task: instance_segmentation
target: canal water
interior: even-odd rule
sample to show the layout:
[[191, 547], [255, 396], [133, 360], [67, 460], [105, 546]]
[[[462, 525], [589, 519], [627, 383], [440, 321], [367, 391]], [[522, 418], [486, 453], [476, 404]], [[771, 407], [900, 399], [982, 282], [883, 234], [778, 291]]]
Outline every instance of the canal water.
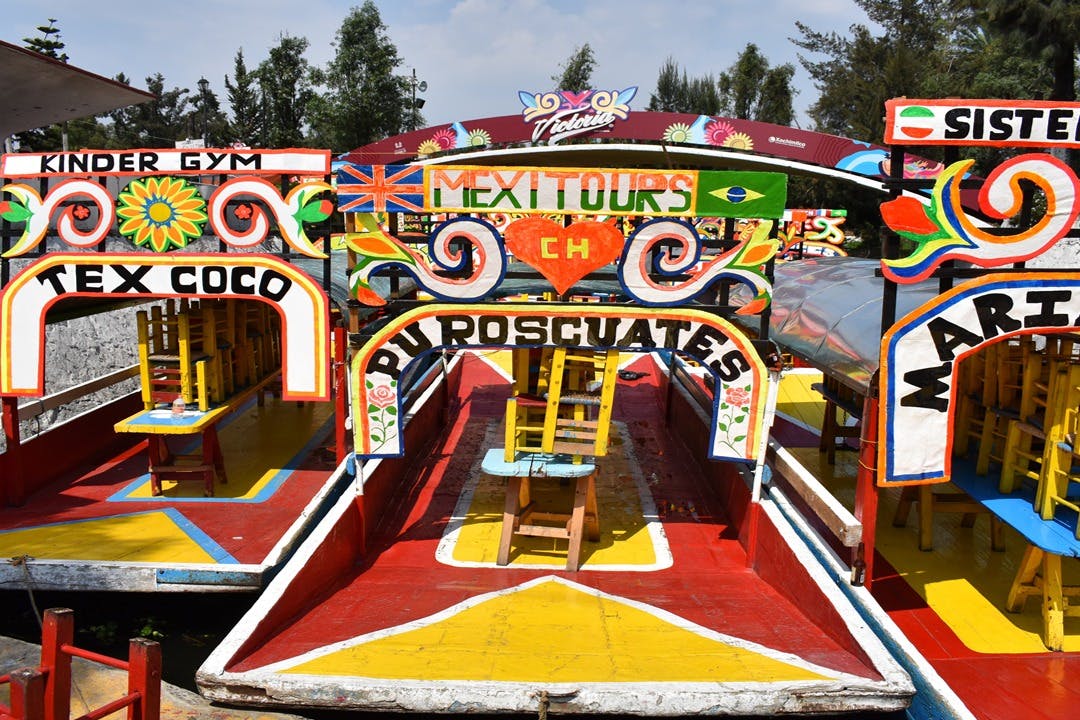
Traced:
[[[11, 590], [0, 593], [0, 635], [40, 644], [40, 613], [49, 608], [70, 608], [74, 614], [77, 647], [126, 660], [129, 638], [142, 637], [157, 641], [162, 647], [163, 681], [197, 693], [194, 678], [197, 669], [255, 601], [254, 594], [108, 593], [90, 593], [28, 592]], [[419, 720], [423, 715], [320, 710], [283, 711], [314, 720]], [[872, 714], [816, 715], [813, 720], [904, 720], [904, 713]], [[520, 720], [537, 715], [484, 715], [485, 720]], [[602, 720], [623, 720], [616, 716], [602, 716]]]

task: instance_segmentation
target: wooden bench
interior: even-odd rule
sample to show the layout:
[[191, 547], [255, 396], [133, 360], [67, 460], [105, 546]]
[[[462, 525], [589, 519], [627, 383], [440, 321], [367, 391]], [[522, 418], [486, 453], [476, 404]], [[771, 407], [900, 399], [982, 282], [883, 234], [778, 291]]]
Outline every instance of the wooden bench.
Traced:
[[[228, 481], [216, 428], [220, 422], [254, 395], [258, 395], [260, 406], [267, 387], [280, 377], [280, 370], [267, 376], [257, 383], [231, 396], [223, 403], [205, 410], [189, 409], [177, 414], [167, 405], [141, 411], [114, 424], [114, 432], [139, 433], [147, 435], [152, 496], [160, 496], [162, 479], [187, 479], [193, 475], [202, 479], [206, 498], [214, 496], [215, 476], [224, 484]], [[167, 437], [178, 435], [201, 435], [201, 451], [197, 454], [175, 454], [168, 448]]]
[[1002, 521], [1017, 531], [1028, 543], [1005, 606], [1009, 612], [1018, 612], [1022, 610], [1026, 598], [1033, 595], [1042, 597], [1043, 641], [1050, 650], [1060, 651], [1064, 646], [1064, 617], [1080, 617], [1080, 605], [1070, 606], [1070, 598], [1080, 597], [1080, 586], [1064, 586], [1062, 580], [1061, 557], [1080, 558], [1080, 541], [1075, 536], [1071, 526], [1075, 519], [1067, 517], [1068, 511], [1063, 509], [1050, 520], [1045, 520], [1035, 511], [1033, 491], [1022, 489], [1012, 493], [1002, 493], [996, 483], [975, 474], [972, 468], [967, 468], [962, 464], [954, 464], [953, 482]]
[[[595, 486], [596, 465], [592, 463], [573, 463], [569, 456], [537, 453], [517, 452], [513, 461], [507, 462], [503, 448], [494, 448], [487, 451], [481, 465], [482, 471], [493, 476], [507, 478], [507, 484], [497, 564], [507, 566], [514, 535], [568, 539], [569, 543], [566, 567], [567, 571], [576, 571], [580, 565], [580, 553], [583, 536], [587, 533], [590, 540], [597, 541], [600, 537]], [[557, 479], [576, 479], [573, 508], [567, 513], [546, 511], [536, 507], [531, 497], [531, 481], [548, 478]]]
[[835, 379], [827, 375], [823, 375], [823, 383], [811, 383], [811, 388], [821, 394], [826, 403], [821, 430], [819, 449], [827, 453], [828, 464], [835, 464], [836, 439], [858, 438], [860, 434], [859, 424], [849, 425], [841, 423], [836, 414], [841, 411], [861, 421], [862, 407], [862, 400], [853, 390], [842, 385]]

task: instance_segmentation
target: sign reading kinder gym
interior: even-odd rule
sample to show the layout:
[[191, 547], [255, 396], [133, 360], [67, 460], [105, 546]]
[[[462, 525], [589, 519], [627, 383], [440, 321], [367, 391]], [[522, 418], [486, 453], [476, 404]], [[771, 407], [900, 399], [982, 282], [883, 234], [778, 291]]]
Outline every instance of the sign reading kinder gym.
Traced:
[[1080, 147], [1080, 102], [1003, 100], [919, 99], [896, 98], [886, 101], [886, 116], [885, 143], [894, 144], [947, 145], [984, 145], [1018, 147]]
[[255, 175], [266, 174], [327, 175], [330, 171], [330, 151], [314, 149], [262, 150], [227, 150], [141, 149], [117, 151], [86, 151], [51, 153], [10, 153], [0, 156], [0, 177], [14, 178], [19, 177], [109, 175], [206, 174], [213, 173]]
[[592, 305], [572, 309], [564, 305], [539, 303], [526, 305], [495, 304], [483, 305], [434, 304], [408, 311], [378, 330], [352, 358], [353, 422], [356, 455], [371, 457], [398, 457], [404, 453], [401, 423], [402, 413], [399, 379], [412, 362], [428, 353], [444, 348], [565, 346], [634, 351], [673, 350], [699, 360], [714, 378], [714, 404], [709, 456], [718, 459], [753, 460], [759, 448], [763, 424], [767, 370], [750, 341], [729, 322], [710, 313], [684, 308], [663, 309]]
[[44, 328], [46, 311], [57, 302], [73, 296], [136, 297], [194, 297], [257, 300], [271, 304], [289, 321], [283, 324], [283, 393], [287, 400], [325, 400], [329, 398], [329, 309], [327, 297], [318, 284], [300, 270], [274, 256], [251, 254], [226, 254], [157, 256], [139, 253], [53, 253], [28, 266], [0, 292], [0, 395], [39, 396], [44, 392]]
[[881, 353], [879, 422], [880, 436], [891, 439], [878, 447], [878, 470], [880, 485], [942, 482], [949, 481], [952, 454], [950, 425], [955, 408], [958, 363], [987, 345], [1010, 336], [1073, 332], [1080, 328], [1080, 275], [1073, 273], [987, 274], [975, 284], [962, 285], [926, 303], [897, 322], [882, 339]]

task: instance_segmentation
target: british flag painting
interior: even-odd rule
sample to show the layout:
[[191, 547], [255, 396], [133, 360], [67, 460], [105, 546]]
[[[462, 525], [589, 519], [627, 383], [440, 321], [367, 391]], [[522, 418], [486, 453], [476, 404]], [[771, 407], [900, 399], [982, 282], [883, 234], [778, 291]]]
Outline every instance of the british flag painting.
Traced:
[[367, 165], [345, 164], [338, 167], [337, 180], [338, 210], [342, 212], [395, 212], [420, 213], [424, 212], [423, 189], [423, 167], [415, 165]]

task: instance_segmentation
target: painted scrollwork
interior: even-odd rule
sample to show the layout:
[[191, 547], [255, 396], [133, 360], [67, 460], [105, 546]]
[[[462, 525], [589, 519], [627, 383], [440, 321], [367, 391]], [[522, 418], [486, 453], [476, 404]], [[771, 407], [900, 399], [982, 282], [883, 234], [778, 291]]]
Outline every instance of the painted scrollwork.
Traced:
[[306, 234], [304, 223], [323, 221], [333, 211], [333, 203], [327, 199], [318, 199], [320, 194], [332, 191], [330, 184], [317, 180], [306, 180], [293, 187], [284, 198], [275, 186], [265, 179], [254, 177], [242, 177], [225, 182], [212, 195], [209, 202], [210, 223], [215, 232], [226, 244], [236, 248], [250, 248], [266, 240], [270, 226], [269, 219], [260, 206], [253, 204], [242, 205], [249, 227], [244, 230], [235, 230], [228, 225], [225, 213], [229, 202], [241, 197], [254, 197], [266, 204], [273, 215], [283, 239], [291, 248], [309, 257], [325, 258], [326, 254], [313, 244]]
[[913, 197], [901, 197], [881, 204], [881, 212], [884, 220], [893, 230], [917, 244], [916, 251], [906, 258], [882, 261], [882, 274], [896, 282], [911, 283], [925, 279], [943, 262], [950, 260], [968, 261], [983, 267], [993, 267], [1023, 261], [1039, 255], [1067, 233], [1080, 213], [1077, 177], [1064, 162], [1048, 154], [1032, 153], [1013, 158], [998, 166], [987, 178], [979, 193], [979, 206], [988, 216], [1003, 220], [1013, 217], [1020, 211], [1023, 199], [1021, 180], [1032, 181], [1046, 196], [1046, 213], [1035, 225], [1017, 234], [996, 235], [979, 228], [961, 206], [961, 180], [973, 165], [974, 160], [965, 160], [949, 165], [936, 180], [928, 206]]
[[[505, 271], [506, 261], [502, 238], [492, 224], [473, 218], [455, 218], [442, 223], [431, 235], [426, 256], [406, 245], [384, 231], [370, 214], [358, 213], [357, 218], [364, 231], [345, 234], [345, 244], [358, 255], [358, 261], [350, 271], [349, 280], [353, 296], [366, 305], [379, 306], [386, 303], [370, 286], [370, 278], [376, 271], [391, 266], [403, 268], [411, 274], [422, 288], [441, 299], [463, 301], [481, 299], [500, 284]], [[455, 278], [441, 276], [438, 271], [469, 274]], [[454, 240], [467, 242], [467, 249], [455, 247]]]
[[[770, 300], [771, 286], [763, 271], [763, 265], [776, 254], [778, 240], [768, 237], [773, 224], [769, 221], [760, 222], [746, 242], [710, 260], [701, 262], [701, 238], [690, 224], [680, 220], [660, 219], [642, 224], [631, 237], [619, 265], [619, 277], [624, 290], [634, 299], [645, 305], [668, 306], [683, 303], [694, 298], [717, 279], [730, 278], [748, 285], [755, 292], [755, 299], [737, 311], [743, 314], [753, 314], [765, 307]], [[656, 282], [650, 276], [650, 257], [656, 251], [656, 270], [660, 276], [672, 277], [671, 281]], [[677, 281], [674, 277], [688, 275], [688, 279]]]
[[3, 185], [0, 189], [13, 196], [16, 200], [0, 202], [0, 216], [12, 222], [25, 222], [24, 230], [13, 247], [3, 254], [5, 258], [22, 255], [34, 249], [46, 235], [52, 215], [63, 203], [85, 197], [98, 208], [98, 219], [90, 230], [83, 232], [76, 225], [80, 206], [85, 213], [85, 205], [72, 204], [62, 210], [56, 224], [57, 233], [61, 239], [71, 246], [83, 248], [94, 246], [107, 236], [112, 223], [115, 207], [114, 200], [101, 185], [85, 180], [73, 179], [62, 182], [51, 188], [43, 200], [34, 187], [19, 183]]

